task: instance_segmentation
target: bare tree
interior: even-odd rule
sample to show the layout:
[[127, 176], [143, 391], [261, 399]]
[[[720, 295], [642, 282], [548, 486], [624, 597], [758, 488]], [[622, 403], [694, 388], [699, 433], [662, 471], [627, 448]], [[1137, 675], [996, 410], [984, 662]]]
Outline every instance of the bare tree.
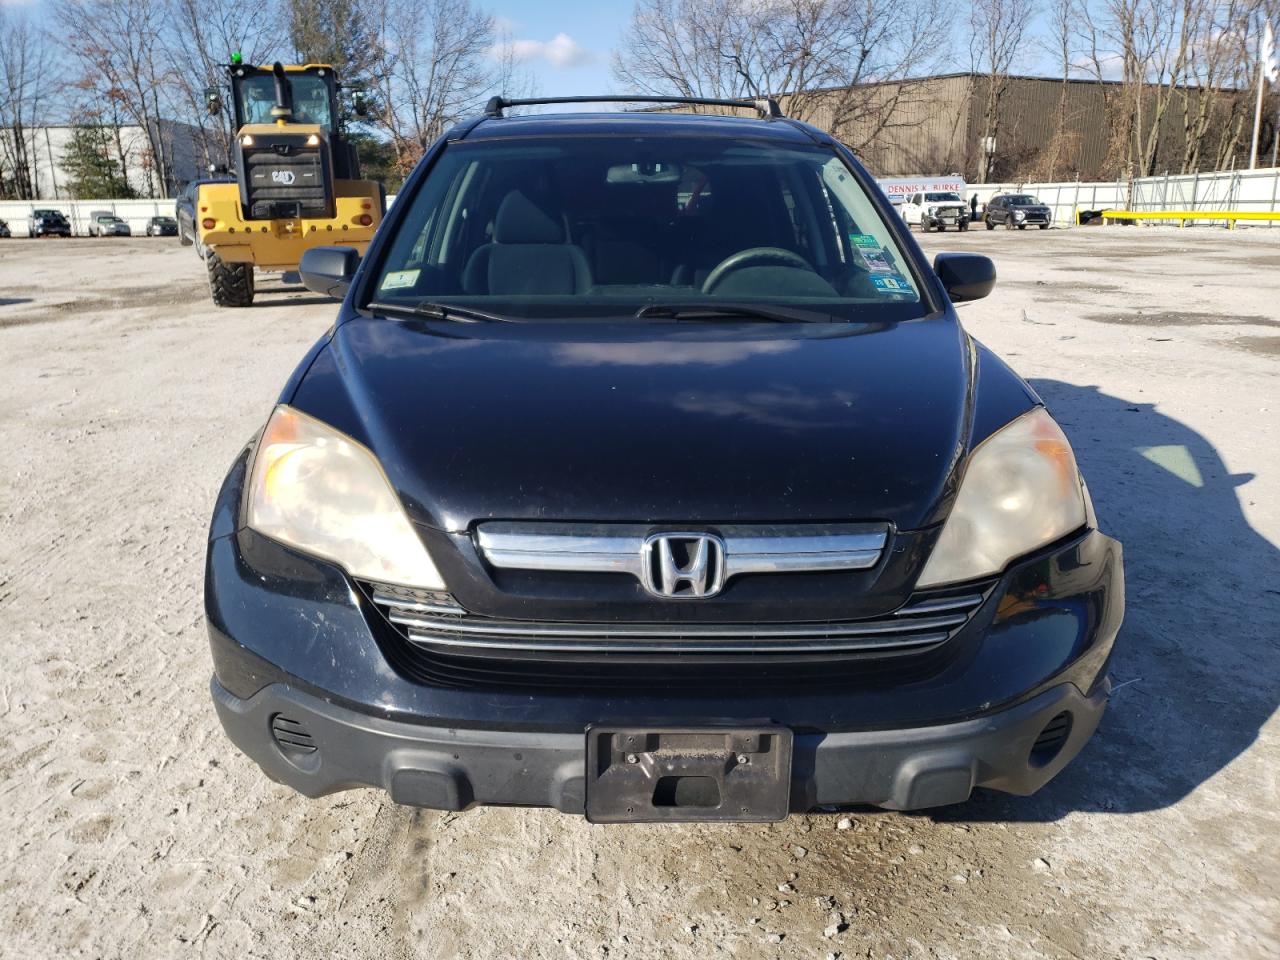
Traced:
[[1035, 178], [1051, 181], [1066, 172], [1079, 174], [1079, 148], [1083, 137], [1074, 129], [1076, 118], [1071, 109], [1071, 81], [1076, 68], [1075, 59], [1080, 0], [1054, 0], [1048, 11], [1048, 28], [1044, 44], [1046, 50], [1056, 61], [1060, 76], [1060, 87], [1054, 122], [1054, 131], [1045, 147], [1034, 174]]
[[983, 77], [983, 88], [979, 159], [976, 171], [978, 183], [986, 182], [991, 174], [1000, 148], [1001, 106], [1009, 86], [1011, 71], [1028, 52], [1027, 30], [1035, 11], [1033, 0], [973, 0], [970, 10], [970, 58], [974, 71]]
[[173, 79], [173, 70], [168, 60], [162, 38], [169, 25], [169, 11], [163, 0], [55, 0], [53, 10], [59, 33], [86, 73], [99, 73], [113, 91], [119, 91], [123, 111], [140, 130], [148, 146], [142, 159], [146, 194], [166, 197], [173, 188], [171, 131], [162, 119], [161, 97]]
[[17, 199], [36, 199], [38, 191], [38, 172], [33, 144], [34, 128], [41, 120], [42, 105], [47, 98], [47, 88], [51, 78], [51, 61], [47, 46], [26, 16], [0, 6], [0, 198], [10, 196]]
[[493, 18], [468, 0], [384, 0], [371, 22], [378, 56], [372, 67], [376, 89], [374, 104], [376, 121], [392, 138], [398, 168], [406, 173], [435, 139], [460, 118], [478, 112], [487, 98], [496, 93], [516, 94], [510, 87], [519, 71], [510, 44], [500, 44]]
[[[1095, 9], [1085, 6], [1084, 31], [1089, 47], [1092, 74], [1100, 80], [1115, 72], [1118, 82], [1107, 93], [1107, 120], [1112, 136], [1104, 168], [1112, 175], [1153, 175], [1164, 169], [1198, 170], [1212, 127], [1232, 128], [1236, 96], [1228, 88], [1248, 79], [1237, 71], [1249, 58], [1249, 17], [1265, 0], [1107, 0]], [[1170, 112], [1177, 102], [1181, 113], [1181, 144], [1171, 143], [1171, 132], [1177, 130]]]
[[280, 30], [272, 11], [265, 5], [243, 3], [238, 0], [169, 0], [171, 12], [170, 25], [163, 38], [166, 54], [174, 67], [166, 93], [166, 102], [175, 117], [183, 120], [194, 128], [197, 145], [206, 164], [230, 164], [233, 129], [230, 98], [224, 98], [222, 112], [211, 118], [206, 111], [205, 89], [224, 87], [227, 81], [225, 66], [233, 53], [239, 52], [247, 63], [267, 63], [281, 54]]
[[748, 89], [738, 64], [733, 63], [734, 52], [743, 46], [735, 37], [744, 31], [738, 20], [741, 7], [735, 0], [637, 0], [630, 24], [612, 61], [615, 77], [635, 94], [726, 99], [747, 96]]
[[914, 98], [916, 89], [903, 81], [943, 61], [949, 34], [945, 0], [637, 0], [630, 26], [613, 60], [615, 78], [636, 94], [723, 98], [777, 96], [788, 114], [839, 135], [859, 152], [894, 126], [906, 102]]

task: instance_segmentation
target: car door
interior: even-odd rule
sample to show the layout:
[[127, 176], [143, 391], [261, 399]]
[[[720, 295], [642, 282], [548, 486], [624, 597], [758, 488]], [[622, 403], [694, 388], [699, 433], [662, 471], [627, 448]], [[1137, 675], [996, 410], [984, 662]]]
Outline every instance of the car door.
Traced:
[[194, 182], [187, 185], [176, 204], [175, 215], [178, 225], [178, 233], [181, 240], [189, 237], [194, 238], [195, 234], [194, 227], [194, 198], [198, 185]]
[[912, 225], [919, 224], [921, 217], [921, 202], [922, 196], [919, 192], [908, 196], [907, 200], [903, 203], [903, 215], [905, 222]]

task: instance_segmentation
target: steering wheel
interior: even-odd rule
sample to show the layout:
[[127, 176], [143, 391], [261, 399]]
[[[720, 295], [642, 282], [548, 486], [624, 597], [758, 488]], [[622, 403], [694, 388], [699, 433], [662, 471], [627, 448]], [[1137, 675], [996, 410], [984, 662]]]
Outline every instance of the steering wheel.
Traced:
[[769, 266], [784, 266], [812, 273], [814, 268], [801, 256], [785, 249], [774, 247], [757, 247], [740, 251], [731, 255], [719, 263], [708, 275], [702, 287], [702, 292], [709, 294], [731, 274], [750, 267]]

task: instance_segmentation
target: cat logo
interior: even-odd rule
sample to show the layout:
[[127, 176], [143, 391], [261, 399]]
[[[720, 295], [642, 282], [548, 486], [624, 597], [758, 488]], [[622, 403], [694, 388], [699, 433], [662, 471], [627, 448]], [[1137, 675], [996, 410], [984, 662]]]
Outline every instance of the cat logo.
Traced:
[[274, 183], [285, 185], [292, 185], [295, 181], [295, 175], [293, 171], [289, 170], [276, 170], [272, 171], [271, 178]]

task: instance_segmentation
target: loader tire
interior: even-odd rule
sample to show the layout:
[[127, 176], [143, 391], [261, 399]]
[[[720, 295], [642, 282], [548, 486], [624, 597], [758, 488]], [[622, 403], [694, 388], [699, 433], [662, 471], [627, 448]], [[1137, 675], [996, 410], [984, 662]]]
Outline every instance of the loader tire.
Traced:
[[231, 263], [225, 262], [213, 252], [209, 250], [206, 261], [212, 298], [216, 305], [224, 307], [251, 307], [254, 297], [254, 278], [253, 265], [249, 263]]

